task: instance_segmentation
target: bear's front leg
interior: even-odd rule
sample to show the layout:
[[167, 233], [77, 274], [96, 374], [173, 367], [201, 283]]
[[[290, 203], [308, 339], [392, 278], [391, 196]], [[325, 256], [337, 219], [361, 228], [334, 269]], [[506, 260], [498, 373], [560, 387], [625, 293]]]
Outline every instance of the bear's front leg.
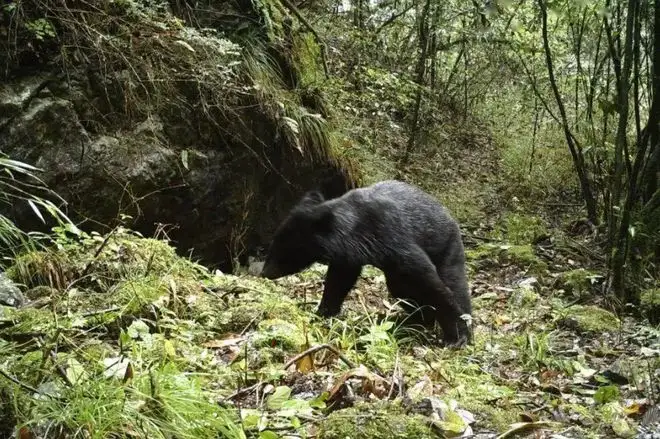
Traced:
[[316, 314], [323, 317], [328, 317], [336, 315], [340, 312], [342, 304], [349, 292], [355, 284], [362, 270], [362, 266], [354, 266], [333, 263], [329, 265], [325, 280], [324, 292]]

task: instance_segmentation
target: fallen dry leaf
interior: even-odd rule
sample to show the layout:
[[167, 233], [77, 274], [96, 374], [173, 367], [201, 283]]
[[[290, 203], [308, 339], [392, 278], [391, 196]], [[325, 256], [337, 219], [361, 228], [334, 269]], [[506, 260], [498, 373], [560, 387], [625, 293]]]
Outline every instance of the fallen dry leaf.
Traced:
[[307, 373], [314, 370], [314, 363], [312, 355], [311, 354], [303, 357], [295, 363], [296, 365], [296, 370], [302, 373]]

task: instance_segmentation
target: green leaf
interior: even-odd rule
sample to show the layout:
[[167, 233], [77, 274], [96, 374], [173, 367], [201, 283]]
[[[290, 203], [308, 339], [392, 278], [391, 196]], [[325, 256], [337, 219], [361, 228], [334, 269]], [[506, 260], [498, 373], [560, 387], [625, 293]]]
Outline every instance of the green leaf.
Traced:
[[149, 327], [144, 321], [140, 320], [135, 320], [129, 327], [127, 330], [129, 336], [134, 339], [140, 338], [144, 338], [144, 334], [145, 335], [149, 334]]
[[172, 359], [176, 358], [176, 350], [171, 340], [167, 339], [164, 342], [163, 347], [165, 354], [168, 358]]
[[189, 164], [188, 159], [189, 155], [188, 150], [182, 150], [181, 153], [181, 160], [183, 165], [186, 170], [189, 170]]
[[329, 392], [325, 391], [315, 398], [309, 401], [309, 406], [313, 408], [322, 409], [326, 408], [326, 404], [325, 402], [329, 396]]
[[249, 429], [254, 428], [259, 424], [260, 416], [257, 414], [251, 413], [243, 418], [243, 425], [245, 429]]
[[69, 380], [72, 384], [76, 384], [81, 381], [85, 379], [87, 376], [85, 369], [81, 363], [74, 358], [68, 358], [67, 361], [66, 375]]
[[275, 390], [273, 394], [269, 396], [266, 402], [268, 408], [274, 410], [280, 409], [284, 402], [288, 400], [291, 394], [291, 389], [287, 386], [278, 386]]
[[279, 439], [277, 438], [281, 437], [274, 432], [269, 430], [265, 430], [259, 433], [259, 439]]
[[40, 211], [33, 201], [29, 199], [28, 198], [28, 203], [37, 216], [39, 217], [43, 224], [44, 223], [45, 225], [45, 220], [42, 215]]
[[438, 424], [443, 431], [447, 432], [460, 434], [466, 429], [467, 425], [464, 419], [457, 413], [453, 411], [449, 411], [446, 416], [444, 421], [439, 421]]
[[596, 403], [600, 404], [604, 404], [616, 400], [619, 396], [619, 388], [613, 385], [609, 386], [604, 386], [599, 388], [596, 392], [593, 397]]
[[611, 426], [615, 433], [620, 437], [628, 437], [634, 434], [629, 424], [625, 418], [618, 418], [612, 422]]

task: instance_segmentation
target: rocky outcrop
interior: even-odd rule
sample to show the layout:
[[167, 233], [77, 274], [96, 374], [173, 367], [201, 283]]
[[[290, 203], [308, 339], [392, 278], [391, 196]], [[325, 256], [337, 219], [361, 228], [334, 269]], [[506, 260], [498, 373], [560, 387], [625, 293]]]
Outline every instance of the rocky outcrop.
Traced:
[[[100, 131], [97, 124], [83, 119], [99, 112], [92, 105], [96, 98], [88, 93], [93, 88], [81, 80], [71, 81], [45, 76], [35, 76], [9, 82], [0, 86], [0, 149], [11, 158], [23, 161], [41, 168], [43, 181], [68, 202], [67, 211], [83, 228], [102, 230], [112, 226], [129, 214], [128, 224], [149, 237], [159, 230], [167, 234], [183, 253], [191, 251], [205, 262], [225, 270], [230, 269], [232, 257], [246, 256], [267, 243], [271, 233], [302, 191], [321, 182], [330, 182], [339, 193], [353, 184], [344, 171], [331, 161], [313, 163], [277, 148], [277, 144], [265, 145], [255, 154], [243, 145], [241, 149], [227, 144], [215, 145], [201, 144], [199, 148], [189, 147], [189, 140], [197, 134], [188, 130], [186, 120], [174, 127], [171, 120], [165, 122], [156, 114], [132, 126]], [[7, 212], [21, 228], [33, 230], [43, 226], [28, 206], [16, 204]], [[260, 146], [255, 135], [252, 147]]]
[[[268, 243], [271, 233], [300, 195], [309, 188], [321, 186], [329, 196], [337, 195], [357, 184], [352, 165], [337, 156], [329, 127], [322, 115], [328, 114], [312, 78], [325, 78], [314, 70], [316, 50], [305, 42], [288, 11], [278, 0], [243, 2], [170, 2], [170, 6], [148, 2], [116, 2], [104, 9], [86, 3], [70, 10], [54, 0], [22, 1], [20, 11], [9, 8], [0, 17], [0, 66], [0, 150], [11, 158], [42, 168], [44, 182], [68, 202], [67, 214], [85, 229], [108, 230], [120, 221], [148, 236], [165, 233], [183, 254], [192, 254], [210, 265], [228, 270], [235, 257], [246, 258]], [[10, 215], [22, 229], [32, 230], [44, 227], [29, 206], [18, 204], [0, 207], [0, 213]], [[34, 32], [35, 19], [41, 32]]]

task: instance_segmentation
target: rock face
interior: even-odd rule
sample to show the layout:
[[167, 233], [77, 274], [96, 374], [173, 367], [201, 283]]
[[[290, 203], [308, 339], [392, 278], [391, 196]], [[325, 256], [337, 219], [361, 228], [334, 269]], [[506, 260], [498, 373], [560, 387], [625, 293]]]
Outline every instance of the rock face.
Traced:
[[[93, 77], [59, 78], [43, 75], [5, 81], [0, 87], [0, 150], [12, 159], [24, 161], [43, 169], [43, 181], [68, 202], [66, 212], [85, 229], [106, 230], [116, 224], [122, 215], [131, 215], [128, 225], [148, 236], [157, 232], [166, 234], [183, 254], [193, 250], [193, 255], [210, 265], [229, 271], [233, 257], [245, 257], [268, 242], [271, 233], [302, 192], [323, 182], [331, 182], [331, 192], [340, 193], [354, 185], [345, 169], [332, 160], [312, 162], [277, 144], [268, 129], [256, 127], [245, 148], [246, 136], [232, 140], [230, 136], [213, 145], [205, 138], [202, 142], [191, 126], [196, 122], [170, 115], [163, 120], [159, 114], [147, 115], [141, 122], [125, 125], [107, 122], [111, 117], [98, 93], [99, 85]], [[33, 230], [44, 227], [28, 206], [18, 204], [10, 207], [0, 206], [21, 228]]]
[[0, 272], [0, 305], [4, 305], [14, 307], [19, 307], [25, 302], [25, 298], [18, 287], [2, 272]]

